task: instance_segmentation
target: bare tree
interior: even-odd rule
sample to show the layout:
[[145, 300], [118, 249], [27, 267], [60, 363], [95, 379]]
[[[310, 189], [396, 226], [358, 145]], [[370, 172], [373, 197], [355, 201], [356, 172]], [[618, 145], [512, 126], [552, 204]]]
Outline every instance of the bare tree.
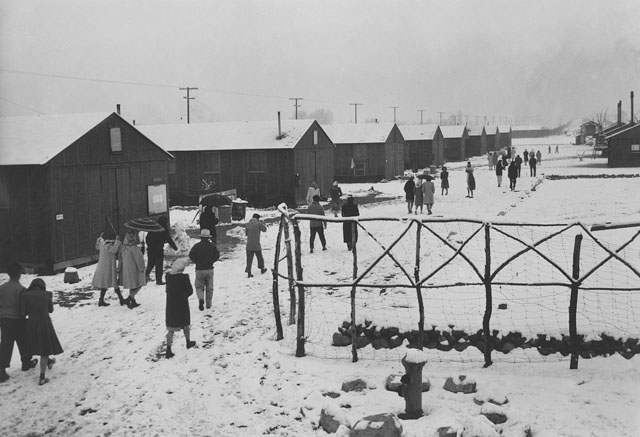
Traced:
[[608, 124], [607, 115], [607, 111], [606, 109], [598, 111], [593, 118], [598, 127], [598, 133], [602, 133], [606, 124]]

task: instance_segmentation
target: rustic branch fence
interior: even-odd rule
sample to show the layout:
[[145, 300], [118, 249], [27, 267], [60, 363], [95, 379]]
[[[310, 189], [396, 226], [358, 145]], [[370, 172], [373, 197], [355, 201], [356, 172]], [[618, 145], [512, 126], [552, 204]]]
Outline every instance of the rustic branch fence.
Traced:
[[[631, 246], [639, 241], [640, 223], [588, 227], [581, 223], [557, 224], [523, 223], [491, 223], [467, 219], [445, 219], [370, 217], [333, 218], [291, 213], [281, 206], [282, 215], [275, 250], [273, 274], [273, 299], [277, 339], [284, 339], [280, 302], [280, 280], [284, 281], [289, 298], [288, 325], [296, 325], [296, 357], [306, 356], [307, 326], [307, 298], [327, 290], [349, 289], [350, 321], [343, 327], [344, 335], [350, 337], [352, 362], [358, 361], [358, 349], [364, 345], [360, 337], [365, 326], [359, 322], [358, 301], [364, 290], [414, 289], [417, 303], [417, 336], [411, 338], [410, 347], [424, 348], [425, 342], [425, 308], [434, 290], [470, 287], [484, 288], [484, 309], [477, 345], [484, 355], [484, 367], [492, 364], [492, 353], [498, 343], [496, 330], [492, 330], [494, 287], [518, 287], [526, 291], [548, 287], [563, 288], [570, 294], [567, 312], [569, 337], [570, 369], [576, 369], [585, 340], [577, 326], [578, 296], [585, 291], [621, 293], [631, 297], [633, 304], [626, 311], [635, 312], [640, 306], [640, 251]], [[334, 223], [349, 223], [352, 229], [352, 249], [348, 254], [352, 261], [349, 276], [330, 281], [321, 275], [306, 281], [302, 254], [303, 236], [300, 224], [311, 219]], [[593, 232], [625, 229], [624, 241], [612, 243], [600, 241]], [[517, 269], [538, 277], [526, 279], [500, 278], [501, 273], [512, 269], [517, 260], [522, 260]], [[359, 253], [358, 232], [361, 240], [367, 237], [369, 256], [374, 245], [382, 252], [363, 261]], [[366, 227], [370, 223], [383, 223], [385, 230], [393, 229], [393, 238], [387, 241]], [[588, 266], [581, 266], [581, 249], [585, 237], [589, 238], [591, 250]], [[570, 255], [571, 271], [560, 259], [569, 241], [573, 242]], [[408, 247], [401, 247], [404, 240], [415, 241], [413, 266], [409, 266]], [[623, 342], [628, 353], [639, 353], [637, 339]], [[466, 239], [446, 227], [454, 224], [469, 230]], [[374, 269], [384, 269], [386, 276], [384, 281], [372, 279]], [[465, 265], [468, 270], [466, 276], [453, 277], [450, 272], [455, 261], [455, 273], [460, 275]], [[640, 332], [640, 321], [636, 320], [637, 314], [631, 314], [633, 322]], [[592, 287], [584, 282], [596, 275], [597, 279]], [[552, 247], [549, 243], [561, 238], [564, 243]], [[346, 258], [335, 261], [341, 266], [347, 265]], [[286, 260], [286, 275], [279, 267]], [[434, 252], [440, 256], [439, 262], [434, 262]], [[512, 244], [519, 249], [506, 250]], [[391, 283], [391, 276], [401, 279]], [[538, 263], [531, 268], [533, 258]], [[612, 273], [617, 279], [607, 279]], [[538, 337], [550, 333], [538, 332]], [[621, 282], [621, 269], [625, 271]]]

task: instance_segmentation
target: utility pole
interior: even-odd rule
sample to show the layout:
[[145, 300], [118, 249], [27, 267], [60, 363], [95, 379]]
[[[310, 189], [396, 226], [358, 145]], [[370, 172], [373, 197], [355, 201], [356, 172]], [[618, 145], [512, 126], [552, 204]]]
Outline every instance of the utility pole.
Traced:
[[394, 123], [396, 123], [396, 109], [400, 108], [397, 106], [392, 106], [389, 108], [393, 108], [394, 112]]
[[355, 119], [354, 117], [355, 123], [353, 124], [357, 124], [357, 107], [363, 104], [359, 103], [351, 103], [349, 104], [354, 106], [355, 114]]
[[443, 111], [439, 111], [437, 112], [439, 115], [439, 125], [442, 125], [442, 116], [444, 113]]
[[289, 98], [289, 100], [291, 100], [295, 101], [294, 105], [295, 109], [295, 120], [299, 119], [298, 118], [298, 108], [300, 105], [298, 104], [298, 100], [303, 100], [303, 98]]
[[190, 91], [192, 90], [196, 90], [199, 88], [191, 87], [183, 87], [185, 88], [180, 88], [180, 90], [186, 90], [186, 96], [182, 97], [187, 100], [187, 124], [191, 123], [190, 122], [190, 100], [195, 99], [195, 97], [190, 97]]
[[418, 112], [420, 112], [420, 124], [423, 124], [423, 112], [427, 111], [423, 109], [419, 109]]

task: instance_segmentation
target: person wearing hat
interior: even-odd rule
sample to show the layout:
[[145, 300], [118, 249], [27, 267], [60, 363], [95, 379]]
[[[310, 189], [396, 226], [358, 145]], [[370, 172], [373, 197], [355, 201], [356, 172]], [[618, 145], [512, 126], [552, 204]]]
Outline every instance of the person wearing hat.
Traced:
[[213, 264], [219, 259], [220, 254], [215, 244], [211, 241], [212, 235], [208, 229], [202, 229], [200, 233], [201, 241], [195, 244], [190, 250], [189, 257], [195, 265], [196, 274], [195, 283], [196, 294], [199, 300], [199, 311], [204, 310], [205, 300], [207, 309], [210, 309], [212, 305], [214, 273], [214, 268]]
[[169, 232], [168, 220], [166, 216], [162, 216], [157, 220], [164, 230], [161, 232], [148, 232], [146, 237], [147, 253], [147, 267], [145, 273], [147, 282], [150, 282], [150, 272], [155, 268], [155, 278], [156, 284], [161, 285], [166, 284], [162, 280], [164, 265], [164, 246], [166, 242], [175, 250], [179, 249], [172, 239]]
[[265, 224], [260, 220], [260, 216], [256, 212], [245, 226], [245, 232], [247, 237], [246, 248], [246, 267], [245, 271], [250, 279], [253, 276], [251, 272], [252, 265], [254, 254], [258, 262], [258, 267], [261, 273], [265, 273], [267, 270], [264, 265], [264, 261], [261, 249], [260, 236], [262, 232], [266, 232], [267, 229]]
[[119, 255], [119, 265], [120, 271], [119, 284], [124, 288], [129, 289], [129, 296], [124, 300], [129, 309], [135, 308], [140, 305], [136, 302], [135, 297], [139, 291], [146, 283], [144, 256], [140, 247], [140, 238], [137, 230], [130, 229], [125, 234]]
[[[346, 244], [349, 251], [353, 250], [353, 242], [356, 241], [358, 237], [357, 226], [353, 227], [353, 222], [345, 221], [343, 224], [343, 240]], [[360, 216], [358, 206], [354, 203], [354, 199], [352, 195], [348, 195], [346, 202], [343, 206], [342, 204], [341, 213], [343, 217], [351, 217]]]
[[181, 330], [184, 334], [187, 349], [194, 347], [197, 342], [190, 340], [190, 312], [188, 299], [193, 293], [193, 289], [188, 274], [183, 272], [188, 262], [187, 258], [182, 257], [175, 260], [166, 276], [166, 309], [165, 313], [167, 332], [166, 337], [167, 345], [165, 357], [168, 359], [175, 355], [172, 350], [172, 345], [174, 332]]

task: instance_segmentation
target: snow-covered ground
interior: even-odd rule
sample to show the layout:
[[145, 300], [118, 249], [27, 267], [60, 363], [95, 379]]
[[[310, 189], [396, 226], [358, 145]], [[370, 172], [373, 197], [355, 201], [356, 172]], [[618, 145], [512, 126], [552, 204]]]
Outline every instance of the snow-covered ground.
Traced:
[[[89, 291], [95, 265], [79, 268], [79, 284], [64, 284], [62, 274], [44, 277], [58, 304], [67, 296], [88, 294], [91, 298], [67, 307], [56, 305], [52, 318], [65, 352], [48, 374], [51, 383], [38, 387], [36, 371], [20, 372], [18, 352], [14, 351], [9, 381], [0, 385], [0, 435], [83, 435], [251, 436], [266, 435], [299, 436], [327, 435], [317, 427], [321, 406], [339, 410], [350, 423], [374, 413], [404, 413], [404, 399], [384, 388], [387, 376], [404, 372], [400, 361], [365, 359], [353, 364], [348, 358], [328, 359], [314, 355], [296, 359], [288, 336], [283, 343], [275, 341], [271, 273], [246, 278], [243, 244], [224, 252], [215, 269], [214, 309], [200, 312], [192, 296], [192, 336], [199, 346], [186, 351], [181, 333], [174, 338], [174, 359], [164, 359], [164, 288], [151, 282], [139, 294], [140, 307], [132, 310], [120, 306], [110, 290], [111, 307], [97, 307], [97, 291]], [[580, 360], [579, 370], [569, 370], [568, 358], [532, 363], [513, 363], [500, 360], [486, 369], [477, 361], [463, 363], [439, 360], [426, 349], [429, 359], [422, 374], [431, 381], [431, 390], [423, 394], [424, 417], [413, 421], [403, 420], [404, 436], [438, 436], [437, 428], [448, 425], [461, 431], [483, 408], [473, 402], [474, 395], [454, 394], [442, 389], [446, 377], [466, 374], [477, 382], [479, 395], [506, 395], [510, 402], [503, 407], [509, 420], [496, 428], [506, 435], [524, 435], [523, 429], [530, 428], [533, 436], [640, 436], [640, 356], [626, 361], [621, 355]], [[571, 136], [548, 139], [514, 140], [518, 153], [533, 147], [544, 152], [537, 178], [529, 177], [525, 166], [516, 192], [509, 191], [506, 177], [499, 189], [484, 157], [472, 158], [478, 187], [473, 199], [466, 198], [464, 163], [449, 163], [451, 187], [448, 196], [441, 196], [437, 180], [434, 214], [447, 218], [457, 217], [492, 221], [538, 223], [592, 223], [638, 221], [640, 209], [639, 177], [546, 179], [542, 176], [638, 175], [639, 169], [608, 169], [604, 158], [591, 159], [589, 147], [570, 145]], [[367, 195], [370, 188], [397, 200], [361, 205], [361, 217], [406, 216], [402, 180], [375, 184], [342, 184], [343, 191], [357, 197]], [[338, 224], [328, 224], [328, 251], [309, 254], [305, 245], [302, 260], [306, 272], [323, 271], [346, 252]], [[171, 209], [171, 220], [185, 249], [193, 242], [180, 230], [193, 227], [194, 209]], [[273, 265], [277, 224], [272, 219], [262, 240], [267, 266]], [[341, 392], [342, 382], [355, 377], [363, 378], [369, 386], [364, 392]], [[274, 209], [260, 211], [267, 220], [279, 215]], [[243, 229], [236, 227], [227, 231], [243, 240]], [[27, 286], [34, 276], [24, 275], [21, 282]], [[340, 394], [336, 399], [322, 395], [331, 392]], [[191, 264], [186, 271], [194, 279], [194, 268]], [[385, 226], [394, 233], [394, 221]], [[552, 154], [547, 153], [546, 144], [552, 144]], [[303, 242], [307, 238], [303, 223]], [[560, 154], [553, 153], [558, 143]], [[249, 207], [247, 218], [255, 211]]]

